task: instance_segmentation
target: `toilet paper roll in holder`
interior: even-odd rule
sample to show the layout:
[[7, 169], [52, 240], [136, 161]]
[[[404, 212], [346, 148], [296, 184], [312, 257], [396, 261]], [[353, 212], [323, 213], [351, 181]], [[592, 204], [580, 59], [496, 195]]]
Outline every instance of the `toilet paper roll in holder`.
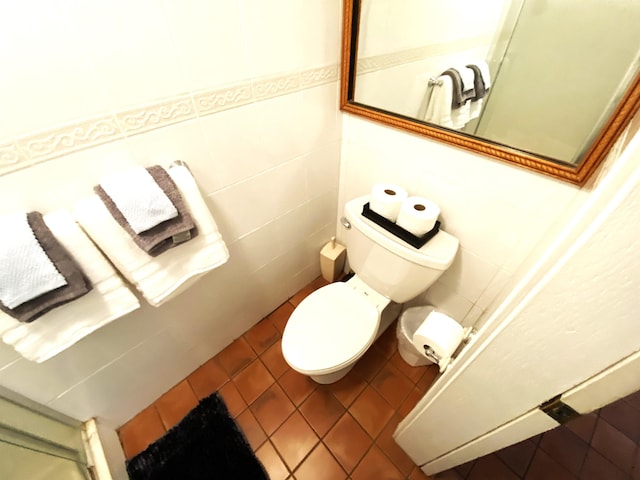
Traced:
[[440, 356], [428, 345], [423, 345], [424, 355], [431, 361], [439, 366], [440, 373], [442, 373], [452, 362], [460, 351], [462, 347], [468, 343], [476, 332], [472, 327], [467, 327], [463, 329], [463, 337], [459, 345], [451, 356], [445, 357]]

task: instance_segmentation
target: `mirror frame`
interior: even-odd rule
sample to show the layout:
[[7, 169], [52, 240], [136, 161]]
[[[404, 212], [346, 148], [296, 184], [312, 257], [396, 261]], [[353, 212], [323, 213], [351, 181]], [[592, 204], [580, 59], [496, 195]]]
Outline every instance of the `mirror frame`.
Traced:
[[522, 167], [549, 176], [580, 186], [584, 185], [599, 166], [640, 107], [640, 72], [636, 75], [619, 103], [577, 166], [559, 163], [544, 157], [433, 125], [401, 115], [392, 113], [375, 107], [357, 103], [354, 99], [356, 58], [357, 54], [359, 22], [359, 0], [343, 0], [343, 22], [340, 109], [345, 112], [351, 113], [385, 125], [421, 135]]

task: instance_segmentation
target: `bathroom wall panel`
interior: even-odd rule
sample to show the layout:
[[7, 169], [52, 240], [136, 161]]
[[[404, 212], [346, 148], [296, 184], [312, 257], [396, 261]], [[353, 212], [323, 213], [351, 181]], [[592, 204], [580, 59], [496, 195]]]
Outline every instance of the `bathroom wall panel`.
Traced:
[[303, 55], [302, 63], [306, 67], [314, 67], [334, 63], [336, 56], [336, 52], [339, 52], [341, 43], [341, 16], [342, 4], [341, 0], [322, 0], [315, 1], [296, 2], [298, 7], [297, 22], [304, 27], [304, 35], [300, 38]]
[[467, 316], [475, 303], [457, 292], [453, 289], [444, 285], [437, 280], [424, 294], [418, 296], [406, 304], [405, 308], [422, 305], [433, 305], [443, 312], [455, 319], [460, 320]]
[[[61, 123], [109, 111], [105, 93], [96, 82], [90, 67], [83, 57], [72, 24], [60, 2], [47, 2], [25, 1], [18, 4], [3, 1], [0, 7], [0, 44], [4, 45], [0, 52], [0, 61], [3, 66], [3, 73], [0, 77], [0, 102], [3, 106], [0, 116], [0, 139]], [[25, 103], [25, 92], [29, 92], [28, 103]]]
[[491, 281], [496, 274], [498, 269], [496, 265], [476, 255], [465, 248], [460, 248], [453, 263], [448, 270], [443, 273], [439, 280], [440, 283], [449, 288], [453, 289], [475, 303], [480, 297]]
[[[0, 79], [2, 104], [11, 106], [0, 111], [0, 168], [13, 160], [3, 156], [5, 145], [38, 148], [20, 141], [53, 131], [47, 155], [30, 150], [34, 164], [24, 161], [22, 168], [0, 176], [0, 214], [19, 209], [49, 211], [67, 207], [88, 194], [102, 176], [136, 164], [168, 164], [176, 158], [187, 161], [231, 251], [230, 262], [208, 274], [181, 295], [159, 308], [146, 306], [94, 332], [58, 356], [40, 365], [28, 362], [0, 342], [0, 385], [82, 420], [98, 415], [107, 419], [113, 428], [122, 424], [319, 275], [318, 250], [335, 233], [342, 115], [338, 112], [338, 74], [340, 9], [340, 0], [254, 2], [216, 0], [205, 5], [195, 2], [112, 2], [107, 10], [90, 8], [78, 0], [59, 0], [50, 6], [40, 6], [33, 19], [49, 39], [25, 27], [31, 19], [26, 13], [8, 32], [26, 28], [24, 48], [1, 53], [8, 74]], [[102, 114], [122, 127], [90, 148], [58, 134], [64, 125]], [[211, 103], [198, 103], [197, 89], [220, 89], [222, 85], [239, 95], [210, 97]], [[311, 26], [299, 22], [299, 15], [314, 18]], [[12, 8], [0, 21], [16, 20]], [[133, 106], [141, 106], [140, 111], [120, 114]], [[264, 75], [276, 75], [280, 80], [264, 79]]]
[[[94, 407], [90, 400], [100, 392], [119, 391], [118, 400], [111, 403], [100, 401], [100, 414], [121, 423], [139, 410], [140, 403], [128, 397], [148, 394], [147, 401], [151, 401], [181, 378], [169, 372], [151, 369], [143, 372], [149, 383], [145, 389], [128, 390], [129, 385], [137, 386], [136, 382], [122, 382], [119, 387], [110, 385], [111, 364], [116, 361], [129, 371], [142, 372], [142, 359], [151, 365], [157, 352], [158, 333], [164, 332], [162, 347], [165, 357], [183, 357], [191, 370], [214, 354], [319, 274], [317, 253], [322, 245], [334, 232], [337, 207], [337, 177], [334, 183], [326, 182], [323, 193], [320, 184], [315, 185], [313, 195], [307, 193], [306, 177], [328, 170], [335, 170], [339, 153], [335, 144], [290, 161], [270, 170], [274, 176], [268, 182], [247, 180], [251, 193], [270, 198], [273, 184], [283, 189], [284, 195], [274, 206], [266, 202], [269, 214], [256, 224], [254, 229], [242, 238], [224, 229], [224, 218], [215, 194], [206, 198], [229, 244], [231, 257], [228, 263], [209, 274], [179, 297], [157, 310], [144, 304], [141, 309], [102, 328], [51, 360], [39, 365], [20, 359], [0, 370], [0, 384], [75, 416]], [[149, 137], [149, 158], [162, 147], [152, 146], [161, 137], [157, 131], [122, 141], [124, 157], [116, 155], [119, 149], [110, 144], [92, 151], [83, 152], [0, 178], [8, 188], [13, 178], [12, 190], [21, 190], [31, 178], [42, 178], [44, 192], [47, 177], [49, 188], [53, 177], [60, 182], [77, 167], [93, 163], [96, 173], [86, 172], [82, 180], [73, 182], [72, 194], [63, 195], [55, 207], [65, 207], [75, 198], [90, 193], [90, 186], [99, 178], [99, 172], [110, 170], [97, 160], [104, 151], [106, 160], [118, 157], [117, 167], [123, 168], [144, 152], [145, 139]], [[189, 127], [191, 122], [172, 127], [164, 144], [167, 152], [193, 148], [192, 141], [198, 137], [198, 126], [194, 124], [195, 132]], [[32, 190], [31, 196], [24, 200], [34, 208], [49, 210]], [[0, 352], [10, 360], [18, 358], [9, 347], [0, 344]], [[251, 245], [254, 254], [244, 254], [243, 245]], [[285, 188], [285, 183], [295, 181], [298, 188]], [[267, 253], [275, 251], [276, 255], [256, 256], [259, 250]], [[134, 361], [127, 360], [132, 349], [136, 352]], [[89, 402], [89, 406], [78, 409], [76, 403]], [[207, 151], [203, 150], [197, 158], [207, 158]], [[177, 143], [181, 139], [189, 146]], [[26, 382], [25, 378], [40, 380]]]
[[[337, 189], [312, 199], [308, 203], [287, 212], [262, 227], [251, 232], [229, 246], [232, 257], [241, 259], [256, 270], [277, 258], [285, 254], [299, 243], [299, 238], [309, 238], [327, 227], [335, 228], [334, 224], [337, 207]], [[315, 260], [316, 256], [312, 254], [310, 258]]]
[[267, 2], [260, 0], [238, 0], [243, 14], [245, 40], [248, 51], [250, 70], [251, 76], [258, 76], [274, 74], [280, 72], [294, 70], [303, 62], [303, 53], [301, 40], [305, 35], [304, 31], [307, 27], [299, 20], [299, 2], [295, 0], [274, 0]]
[[339, 141], [335, 141], [326, 146], [315, 150], [305, 155], [303, 160], [306, 166], [306, 173], [307, 191], [309, 199], [322, 195], [327, 192], [326, 185], [337, 185], [339, 180], [340, 170], [340, 152], [341, 146]]
[[[120, 420], [119, 415], [131, 409], [140, 410], [150, 403], [146, 400], [159, 388], [166, 391], [176, 383], [175, 379], [182, 379], [190, 372], [191, 365], [198, 361], [186, 347], [175, 339], [168, 331], [163, 330], [137, 346], [92, 376], [65, 392], [48, 404], [53, 408], [76, 418], [94, 415], [104, 418], [107, 424], [117, 424]], [[126, 401], [116, 401], [123, 391], [130, 395]]]
[[[185, 302], [202, 302], [204, 296], [211, 307], [208, 313], [198, 312], [185, 316], [185, 305], [177, 302], [167, 304], [162, 320], [159, 324], [160, 332], [151, 336], [108, 365], [104, 369], [76, 384], [50, 403], [53, 408], [76, 417], [79, 412], [92, 411], [112, 424], [120, 424], [122, 418], [128, 419], [146, 406], [139, 398], [148, 398], [160, 389], [163, 393], [193, 370], [192, 364], [199, 365], [216, 353], [227, 344], [226, 338], [236, 338], [253, 325], [257, 316], [273, 310], [286, 298], [317, 276], [318, 267], [315, 259], [309, 263], [309, 252], [302, 246], [290, 251], [249, 275], [245, 275], [231, 286], [228, 278], [206, 278], [184, 294]], [[117, 378], [121, 371], [131, 372], [123, 377], [122, 390], [132, 392], [133, 397], [124, 402], [93, 400], [97, 390], [111, 398], [119, 388], [110, 384], [112, 376]], [[231, 279], [239, 274], [230, 271]], [[243, 289], [237, 287], [238, 282], [242, 282]], [[236, 263], [243, 261], [236, 256]], [[91, 406], [82, 406], [88, 401]], [[299, 268], [306, 263], [305, 268]]]
[[95, 74], [95, 81], [106, 93], [111, 106], [131, 106], [143, 104], [149, 101], [174, 95], [178, 92], [188, 91], [177, 48], [172, 36], [167, 33], [171, 31], [166, 10], [154, 0], [145, 0], [134, 2], [119, 0], [113, 2], [92, 4], [81, 0], [60, 0], [70, 20], [72, 33], [77, 37], [84, 57]]
[[305, 178], [304, 162], [298, 158], [266, 171], [248, 179], [230, 186], [211, 195], [209, 203], [214, 205], [213, 210], [219, 220], [221, 232], [233, 238], [240, 238], [256, 229], [270, 222], [306, 201], [306, 182], [300, 182], [300, 178]]
[[233, 82], [239, 79], [250, 78], [248, 52], [243, 37], [243, 22], [238, 1], [214, 2], [204, 2], [196, 0], [169, 0], [164, 2], [168, 21], [189, 90], [199, 90]]
[[[268, 123], [270, 119], [263, 114], [259, 104], [250, 104], [241, 107], [220, 112], [216, 114], [202, 117], [200, 121], [203, 136], [211, 153], [211, 158], [204, 163], [195, 167], [201, 179], [205, 192], [211, 193], [260, 173], [274, 166], [279, 158], [274, 159], [268, 152], [258, 134], [262, 124]], [[230, 129], [228, 125], [237, 125], [242, 127]], [[271, 116], [280, 115], [275, 110]]]
[[302, 90], [300, 109], [297, 114], [300, 121], [291, 133], [295, 133], [295, 138], [290, 139], [302, 145], [306, 151], [325, 145], [329, 142], [341, 140], [342, 136], [341, 125], [341, 119], [342, 115], [338, 109], [334, 110], [328, 109], [322, 106], [339, 104], [339, 86], [335, 83], [328, 83], [314, 87]]
[[451, 269], [424, 294], [415, 299], [412, 304], [432, 303], [459, 321], [468, 324], [480, 320], [483, 314], [516, 278], [521, 265], [560, 222], [567, 220], [566, 216], [574, 204], [585, 198], [584, 193], [574, 186], [433, 141], [350, 116], [345, 114], [343, 126], [342, 171], [340, 182], [340, 202], [358, 195], [367, 194], [372, 184], [382, 182], [398, 183], [414, 194], [430, 198], [440, 205], [443, 228], [459, 239], [461, 248]]
[[10, 348], [5, 348], [4, 346], [0, 346], [0, 369], [4, 368], [13, 362], [21, 358], [19, 354]]
[[[142, 162], [146, 164], [159, 164], [167, 166], [174, 160], [183, 160], [187, 162], [202, 192], [206, 194], [213, 190], [211, 183], [217, 172], [212, 168], [215, 154], [210, 150], [206, 137], [201, 128], [201, 120], [197, 118], [157, 129], [141, 134], [128, 137], [124, 140], [123, 151], [119, 154], [128, 157], [130, 165]], [[97, 157], [91, 153], [92, 149], [85, 160], [88, 164], [95, 163], [90, 160]], [[99, 180], [101, 176], [93, 175], [92, 179]], [[218, 164], [225, 160], [218, 160]], [[228, 125], [235, 125], [235, 122]]]

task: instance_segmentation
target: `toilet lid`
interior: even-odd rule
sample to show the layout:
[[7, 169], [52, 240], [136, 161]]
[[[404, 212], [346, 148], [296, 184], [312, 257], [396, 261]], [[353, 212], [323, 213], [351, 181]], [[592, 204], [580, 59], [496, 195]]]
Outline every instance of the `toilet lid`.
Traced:
[[373, 341], [378, 327], [378, 312], [375, 306], [345, 283], [337, 282], [321, 288], [304, 299], [291, 315], [283, 333], [282, 344], [283, 355], [288, 363], [301, 372], [318, 373], [324, 370], [333, 369], [349, 362], [368, 348]]

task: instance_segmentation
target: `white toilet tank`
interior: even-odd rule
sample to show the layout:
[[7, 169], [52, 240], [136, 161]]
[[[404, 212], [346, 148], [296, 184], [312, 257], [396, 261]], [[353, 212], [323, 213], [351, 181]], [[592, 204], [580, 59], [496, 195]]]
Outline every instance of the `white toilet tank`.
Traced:
[[368, 195], [347, 202], [345, 206], [345, 217], [352, 227], [345, 230], [348, 262], [351, 268], [362, 281], [381, 294], [397, 303], [404, 303], [428, 289], [452, 263], [455, 257], [459, 244], [458, 239], [442, 230], [418, 250], [362, 215], [363, 205], [369, 201]]

